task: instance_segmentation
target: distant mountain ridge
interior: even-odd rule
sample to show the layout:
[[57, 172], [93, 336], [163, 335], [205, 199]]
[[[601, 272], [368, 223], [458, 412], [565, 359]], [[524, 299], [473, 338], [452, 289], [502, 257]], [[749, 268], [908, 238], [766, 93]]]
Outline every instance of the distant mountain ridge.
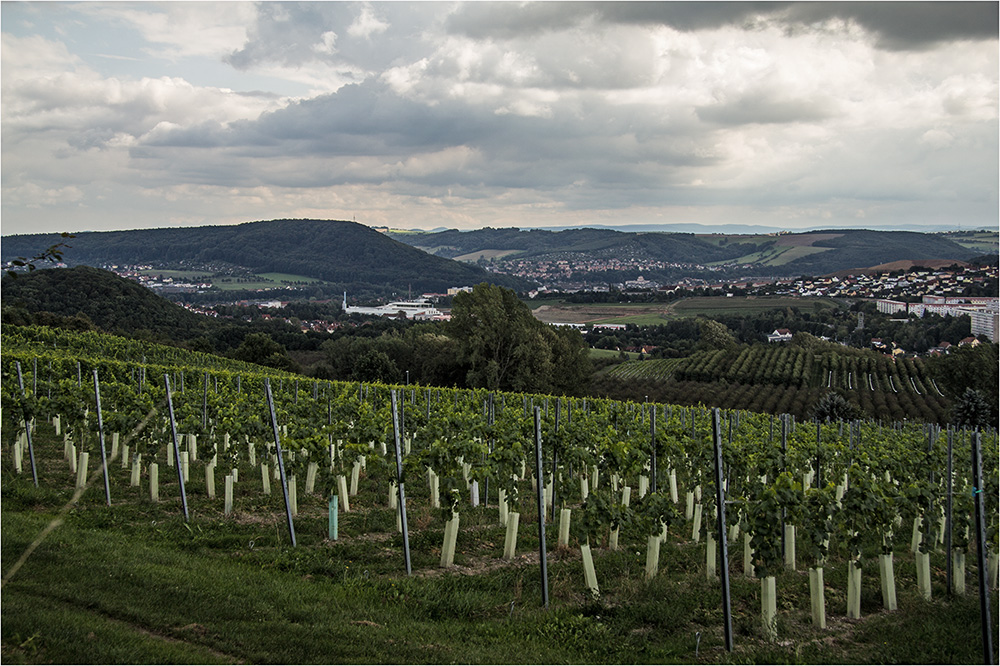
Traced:
[[[419, 292], [443, 292], [450, 287], [469, 286], [486, 281], [518, 289], [524, 289], [528, 283], [513, 277], [490, 274], [478, 267], [431, 255], [353, 221], [286, 219], [251, 222], [235, 225], [77, 233], [64, 255], [66, 263], [72, 265], [171, 263], [206, 264], [221, 262], [244, 267], [254, 272], [277, 272], [301, 275], [334, 283], [349, 291], [359, 290], [386, 293], [412, 288]], [[3, 262], [21, 256], [30, 256], [64, 239], [55, 234], [4, 236], [0, 256]]]
[[393, 235], [397, 239], [441, 256], [466, 259], [501, 257], [511, 259], [576, 259], [616, 257], [632, 257], [654, 261], [738, 267], [768, 275], [820, 275], [852, 268], [880, 265], [896, 261], [948, 260], [960, 261], [969, 259], [977, 253], [941, 235], [906, 231], [874, 231], [862, 229], [831, 229], [792, 234], [745, 234], [629, 232], [603, 228], [588, 228], [557, 231], [538, 229], [485, 228], [473, 231], [450, 230], [433, 233], [409, 233]]

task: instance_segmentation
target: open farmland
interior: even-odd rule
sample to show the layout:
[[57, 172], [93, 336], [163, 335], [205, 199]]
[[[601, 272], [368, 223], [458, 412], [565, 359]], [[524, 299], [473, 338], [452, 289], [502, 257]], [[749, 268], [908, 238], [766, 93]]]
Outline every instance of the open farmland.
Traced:
[[691, 297], [667, 303], [645, 304], [632, 303], [626, 304], [609, 303], [575, 304], [559, 300], [547, 300], [537, 304], [531, 303], [535, 317], [546, 323], [571, 323], [588, 324], [601, 323], [654, 325], [678, 318], [721, 315], [749, 315], [758, 314], [776, 308], [796, 307], [801, 308], [824, 307], [840, 307], [835, 301], [827, 298], [754, 297]]
[[191, 270], [147, 269], [138, 272], [154, 278], [170, 278], [179, 282], [187, 282], [208, 283], [213, 287], [224, 291], [266, 289], [272, 289], [297, 285], [322, 283], [322, 280], [305, 276], [283, 273], [265, 273], [257, 274], [247, 277], [234, 277], [213, 275], [205, 271]]

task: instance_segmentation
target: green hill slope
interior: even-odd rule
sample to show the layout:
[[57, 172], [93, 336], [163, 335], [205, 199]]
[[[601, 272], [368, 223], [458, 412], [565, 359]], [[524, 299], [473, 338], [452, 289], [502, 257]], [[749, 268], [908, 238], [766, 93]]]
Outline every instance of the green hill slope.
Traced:
[[485, 250], [516, 250], [518, 258], [529, 258], [547, 255], [585, 254], [601, 257], [639, 255], [653, 260], [698, 263], [706, 263], [735, 258], [756, 250], [757, 246], [735, 244], [724, 247], [706, 241], [692, 234], [674, 233], [633, 233], [604, 229], [587, 228], [558, 231], [485, 228], [466, 232], [455, 230], [419, 234], [407, 233], [396, 236], [399, 240], [444, 257], [457, 257]]
[[[72, 247], [65, 251], [65, 261], [71, 265], [131, 264], [152, 263], [207, 265], [218, 262], [241, 266], [258, 273], [273, 272], [287, 273], [325, 280], [350, 291], [370, 291], [384, 293], [412, 288], [417, 291], [442, 292], [450, 287], [469, 285], [487, 281], [517, 289], [528, 287], [527, 283], [515, 278], [490, 274], [477, 267], [431, 255], [355, 222], [324, 220], [274, 220], [244, 223], [239, 225], [79, 233], [67, 243]], [[63, 240], [55, 234], [4, 236], [0, 259], [7, 261], [18, 256], [32, 256], [40, 250]]]
[[207, 332], [220, 325], [217, 321], [191, 312], [157, 295], [150, 290], [130, 280], [119, 277], [107, 271], [87, 266], [78, 266], [73, 268], [39, 270], [13, 278], [5, 275], [0, 282], [5, 317], [11, 309], [22, 309], [30, 313], [48, 312], [64, 318], [84, 314], [93, 324], [106, 331], [132, 335], [143, 331], [152, 332], [177, 341], [191, 339]]
[[836, 234], [836, 237], [816, 241], [811, 247], [831, 249], [822, 252], [801, 257], [785, 265], [795, 273], [816, 275], [824, 274], [846, 269], [866, 267], [903, 260], [917, 261], [939, 259], [967, 260], [977, 253], [941, 235], [902, 231], [873, 231], [861, 229], [856, 230], [834, 230], [813, 232], [817, 234]]

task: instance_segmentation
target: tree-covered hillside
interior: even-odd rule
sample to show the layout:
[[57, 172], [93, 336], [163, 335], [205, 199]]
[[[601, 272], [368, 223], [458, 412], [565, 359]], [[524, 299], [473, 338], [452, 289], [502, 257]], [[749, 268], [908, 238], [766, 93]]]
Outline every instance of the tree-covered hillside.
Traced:
[[42, 313], [48, 313], [58, 318], [79, 318], [81, 327], [93, 325], [107, 331], [131, 336], [145, 332], [147, 336], [165, 338], [177, 342], [200, 336], [217, 327], [215, 320], [191, 312], [157, 295], [145, 287], [107, 271], [87, 266], [78, 266], [73, 268], [39, 270], [13, 277], [5, 275], [0, 282], [2, 289], [4, 320], [16, 323], [33, 323], [18, 318], [31, 317], [38, 319], [37, 323], [50, 323]]
[[[148, 263], [206, 265], [218, 262], [244, 267], [254, 272], [276, 272], [307, 276], [334, 283], [349, 291], [401, 292], [411, 288], [418, 292], [442, 292], [450, 287], [468, 286], [487, 281], [517, 289], [528, 287], [527, 283], [516, 278], [490, 274], [477, 267], [434, 256], [354, 222], [326, 220], [274, 220], [244, 223], [239, 225], [76, 233], [63, 257], [69, 265], [138, 264]], [[21, 256], [32, 256], [40, 250], [64, 240], [57, 234], [5, 236], [0, 257], [5, 261]]]
[[516, 250], [518, 258], [531, 258], [545, 255], [588, 254], [597, 257], [612, 257], [639, 254], [654, 260], [673, 262], [704, 263], [733, 259], [753, 251], [756, 246], [735, 243], [724, 247], [706, 241], [692, 234], [682, 233], [630, 233], [607, 229], [584, 228], [559, 231], [485, 228], [473, 231], [450, 230], [436, 233], [402, 234], [395, 236], [402, 241], [444, 257], [458, 257], [484, 250]]

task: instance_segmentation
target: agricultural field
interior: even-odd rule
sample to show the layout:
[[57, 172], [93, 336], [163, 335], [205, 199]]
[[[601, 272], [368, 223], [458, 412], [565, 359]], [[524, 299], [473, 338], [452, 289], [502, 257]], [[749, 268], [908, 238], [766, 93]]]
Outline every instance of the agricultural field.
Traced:
[[686, 361], [684, 359], [645, 359], [647, 360], [622, 363], [611, 369], [608, 374], [616, 379], [627, 380], [636, 378], [649, 379], [657, 381], [667, 381], [672, 377], [675, 369]]
[[620, 358], [622, 353], [626, 355], [629, 360], [637, 360], [639, 356], [638, 352], [622, 352], [615, 350], [593, 348], [589, 348], [588, 354], [591, 359], [616, 359]]
[[815, 243], [839, 237], [844, 234], [805, 233], [801, 234], [750, 236], [705, 236], [706, 239], [714, 240], [716, 244], [736, 243], [755, 244], [762, 247], [758, 251], [733, 259], [716, 262], [708, 265], [755, 264], [762, 266], [781, 266], [803, 257], [829, 251], [833, 248], [812, 245]]
[[895, 359], [859, 352], [852, 355], [830, 352], [815, 353], [806, 349], [784, 345], [751, 345], [740, 350], [699, 352], [685, 359], [631, 361], [623, 363], [610, 371], [609, 376], [624, 380], [652, 380], [662, 384], [665, 399], [680, 404], [712, 404], [730, 408], [738, 407], [773, 414], [790, 413], [802, 418], [824, 393], [836, 390], [868, 418], [896, 420], [911, 419], [942, 424], [946, 423], [950, 403], [920, 359]]
[[[971, 663], [981, 661], [978, 572], [997, 577], [997, 433], [973, 434], [914, 423], [812, 423], [747, 412], [537, 395], [313, 381], [245, 366], [201, 366], [202, 355], [176, 359], [145, 343], [107, 355], [120, 339], [4, 327], [2, 448], [3, 590], [2, 654], [8, 663], [308, 663], [778, 663]], [[984, 501], [989, 538], [982, 547], [972, 517], [975, 499]], [[986, 478], [978, 482], [969, 460], [980, 442]]]
[[501, 259], [511, 255], [518, 254], [521, 250], [503, 249], [484, 249], [454, 257], [454, 260], [474, 263], [481, 260]]
[[680, 318], [704, 316], [733, 315], [754, 315], [776, 308], [796, 307], [801, 308], [828, 307], [842, 307], [830, 298], [752, 297], [692, 297], [666, 303], [643, 304], [637, 303], [609, 303], [575, 304], [556, 299], [530, 303], [536, 318], [546, 323], [569, 323], [590, 324], [601, 323], [655, 325]]
[[974, 231], [952, 232], [945, 234], [947, 238], [963, 246], [984, 254], [996, 254], [1000, 245], [1000, 234], [996, 230], [990, 231], [978, 230], [980, 231]]
[[189, 282], [209, 283], [213, 287], [224, 291], [266, 289], [279, 288], [299, 284], [314, 284], [323, 283], [322, 280], [305, 276], [282, 273], [266, 273], [256, 274], [251, 277], [243, 277], [215, 276], [204, 271], [192, 270], [180, 270], [151, 269], [140, 271], [143, 275], [168, 277], [178, 281]]

